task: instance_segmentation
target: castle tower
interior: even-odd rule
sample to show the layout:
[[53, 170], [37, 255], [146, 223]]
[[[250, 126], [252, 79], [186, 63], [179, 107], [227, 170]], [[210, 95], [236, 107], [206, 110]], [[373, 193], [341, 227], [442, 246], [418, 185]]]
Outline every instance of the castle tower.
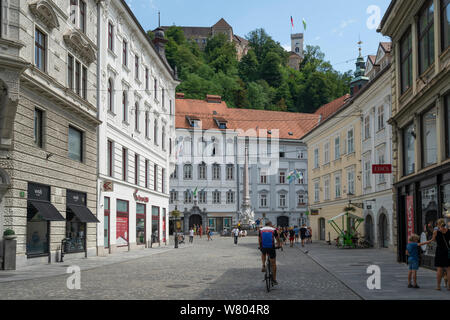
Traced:
[[296, 34], [291, 34], [291, 51], [297, 54], [302, 58], [304, 57], [303, 51], [304, 37], [303, 33], [298, 33]]

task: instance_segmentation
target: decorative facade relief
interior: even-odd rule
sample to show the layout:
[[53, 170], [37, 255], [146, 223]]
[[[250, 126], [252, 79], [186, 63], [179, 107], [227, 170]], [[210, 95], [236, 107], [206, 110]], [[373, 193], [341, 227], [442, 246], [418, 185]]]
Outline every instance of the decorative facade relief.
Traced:
[[30, 11], [43, 22], [44, 22], [45, 25], [51, 29], [60, 27], [59, 26], [59, 24], [57, 16], [54, 10], [49, 2], [44, 0], [39, 0], [29, 4]]
[[88, 65], [96, 60], [96, 50], [87, 41], [83, 39], [83, 37], [80, 32], [76, 30], [72, 30], [63, 36], [65, 41], [67, 45], [77, 53]]

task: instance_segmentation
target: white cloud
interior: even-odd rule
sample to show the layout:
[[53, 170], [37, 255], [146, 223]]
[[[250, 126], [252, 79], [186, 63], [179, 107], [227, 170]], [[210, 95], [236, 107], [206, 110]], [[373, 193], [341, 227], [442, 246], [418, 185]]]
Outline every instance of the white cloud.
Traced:
[[355, 23], [357, 21], [354, 19], [351, 19], [347, 20], [345, 22], [345, 20], [341, 22], [340, 27], [342, 29], [343, 29], [350, 25], [351, 24]]
[[283, 48], [287, 51], [291, 51], [291, 44], [286, 44], [282, 45]]

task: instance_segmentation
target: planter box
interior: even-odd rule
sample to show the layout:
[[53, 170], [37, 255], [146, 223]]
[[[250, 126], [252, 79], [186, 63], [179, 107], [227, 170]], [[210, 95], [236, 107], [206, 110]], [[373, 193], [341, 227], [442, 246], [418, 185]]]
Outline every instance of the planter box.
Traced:
[[3, 270], [16, 270], [16, 249], [17, 241], [15, 240], [9, 240], [5, 238], [3, 241]]

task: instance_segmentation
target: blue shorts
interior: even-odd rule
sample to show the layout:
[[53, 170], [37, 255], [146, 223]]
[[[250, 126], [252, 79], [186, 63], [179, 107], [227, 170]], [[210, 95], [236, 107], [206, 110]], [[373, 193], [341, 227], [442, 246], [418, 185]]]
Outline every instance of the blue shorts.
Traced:
[[419, 261], [415, 259], [410, 259], [409, 257], [408, 262], [409, 270], [418, 270], [419, 268]]

